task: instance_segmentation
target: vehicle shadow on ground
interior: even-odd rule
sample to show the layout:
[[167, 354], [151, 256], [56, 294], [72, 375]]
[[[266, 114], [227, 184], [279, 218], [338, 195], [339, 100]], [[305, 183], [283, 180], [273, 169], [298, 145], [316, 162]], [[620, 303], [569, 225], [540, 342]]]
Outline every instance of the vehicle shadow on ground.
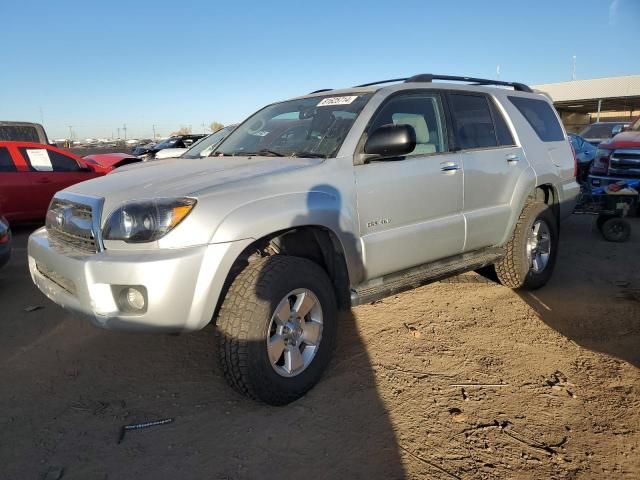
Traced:
[[[640, 219], [630, 219], [633, 231], [630, 240], [624, 243], [612, 243], [604, 240], [595, 226], [595, 216], [573, 215], [562, 227], [558, 264], [549, 283], [541, 289], [531, 292], [516, 292], [536, 312], [542, 321], [575, 343], [591, 350], [601, 352], [628, 362], [640, 368], [640, 268]], [[589, 262], [584, 262], [584, 258], [590, 258]]]

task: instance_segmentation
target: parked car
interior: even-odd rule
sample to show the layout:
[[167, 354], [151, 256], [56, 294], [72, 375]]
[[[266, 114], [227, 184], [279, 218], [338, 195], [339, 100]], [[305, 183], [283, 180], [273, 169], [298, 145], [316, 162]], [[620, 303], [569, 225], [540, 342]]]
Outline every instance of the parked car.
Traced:
[[587, 126], [578, 134], [594, 146], [598, 146], [602, 142], [610, 138], [624, 129], [629, 126], [629, 122], [598, 122]]
[[[376, 82], [342, 90], [325, 90], [267, 106], [244, 121], [202, 162], [185, 159], [131, 166], [105, 177], [76, 185], [57, 193], [48, 212], [46, 225], [29, 238], [29, 264], [33, 281], [49, 298], [105, 329], [188, 333], [216, 321], [219, 358], [226, 380], [238, 391], [269, 404], [282, 405], [301, 397], [318, 381], [331, 357], [337, 329], [337, 310], [369, 302], [448, 276], [492, 265], [501, 284], [516, 289], [538, 289], [547, 283], [555, 266], [561, 220], [572, 212], [580, 188], [575, 179], [576, 160], [551, 100], [522, 84], [428, 74], [411, 77], [400, 83]], [[432, 80], [462, 81], [468, 84], [436, 83]], [[139, 181], [144, 168], [144, 189]]]
[[589, 183], [595, 187], [605, 187], [612, 183], [625, 182], [640, 179], [640, 117], [632, 122], [623, 132], [602, 143], [598, 147], [590, 170]]
[[155, 159], [175, 158], [179, 157], [190, 158], [199, 158], [208, 156], [213, 151], [216, 146], [224, 140], [235, 127], [237, 125], [229, 125], [221, 129], [202, 138], [196, 142], [189, 148], [170, 148], [164, 149], [156, 153]]
[[578, 178], [582, 181], [586, 179], [589, 173], [589, 170], [597, 149], [590, 143], [583, 138], [576, 134], [568, 133], [569, 139], [576, 154], [578, 165]]
[[83, 160], [87, 163], [95, 167], [96, 169], [107, 173], [112, 170], [130, 164], [143, 161], [139, 158], [130, 154], [122, 153], [106, 153], [104, 154], [94, 154], [83, 157]]
[[44, 219], [51, 199], [56, 192], [74, 184], [103, 175], [107, 171], [101, 170], [70, 153], [53, 146], [27, 142], [0, 142], [0, 210], [10, 222], [38, 221]]
[[169, 148], [189, 148], [191, 145], [205, 136], [204, 134], [191, 134], [187, 135], [172, 136], [159, 143], [152, 146], [147, 145], [135, 147], [132, 151], [133, 154], [145, 160], [152, 159], [161, 150]]
[[43, 127], [41, 124], [29, 122], [3, 121], [0, 121], [0, 141], [15, 141], [30, 142], [44, 144], [50, 144], [49, 140]]
[[9, 224], [7, 220], [0, 214], [0, 268], [4, 266], [9, 260], [11, 255], [12, 241], [12, 236]]

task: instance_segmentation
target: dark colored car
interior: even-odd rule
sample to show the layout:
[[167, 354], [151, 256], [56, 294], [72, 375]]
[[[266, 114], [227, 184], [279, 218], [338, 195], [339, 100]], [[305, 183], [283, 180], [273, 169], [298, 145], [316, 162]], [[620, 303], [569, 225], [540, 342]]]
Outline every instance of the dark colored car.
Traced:
[[168, 138], [157, 144], [153, 145], [148, 144], [143, 146], [137, 146], [132, 151], [133, 154], [140, 157], [153, 158], [158, 151], [168, 148], [188, 148], [206, 135], [202, 134], [189, 134], [185, 135], [173, 136]]
[[105, 174], [109, 170], [86, 162], [79, 157], [53, 146], [27, 142], [0, 142], [0, 210], [10, 222], [23, 222], [36, 221], [44, 219], [51, 199], [56, 192], [74, 184]]
[[629, 122], [597, 122], [586, 127], [578, 134], [594, 146], [598, 146], [602, 142], [610, 138], [623, 130], [629, 126]]
[[612, 183], [633, 181], [640, 178], [640, 117], [633, 121], [629, 127], [612, 138], [600, 144], [597, 149], [595, 157], [590, 170], [589, 181], [592, 186], [599, 187], [604, 187]]
[[9, 260], [11, 253], [12, 236], [8, 221], [0, 214], [0, 267], [4, 266]]
[[594, 160], [597, 148], [577, 134], [569, 133], [568, 136], [571, 143], [576, 154], [576, 158], [578, 165], [578, 178], [583, 180], [587, 177], [592, 161]]

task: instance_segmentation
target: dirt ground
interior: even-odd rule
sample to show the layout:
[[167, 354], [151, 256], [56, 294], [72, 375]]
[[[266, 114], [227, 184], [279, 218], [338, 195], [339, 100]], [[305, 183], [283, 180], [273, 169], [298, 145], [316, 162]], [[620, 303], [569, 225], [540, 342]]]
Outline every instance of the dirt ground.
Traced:
[[[284, 408], [269, 407], [247, 400], [228, 389], [215, 363], [214, 328], [183, 336], [134, 335], [102, 331], [72, 317], [43, 297], [31, 284], [26, 269], [26, 229], [17, 233], [15, 257], [0, 273], [0, 479], [70, 479], [271, 479], [281, 478], [576, 479], [640, 479], [640, 221], [634, 220], [634, 237], [624, 245], [604, 242], [592, 224], [592, 217], [573, 217], [563, 228], [559, 262], [551, 283], [537, 292], [519, 294], [471, 273], [355, 309], [342, 318], [336, 355], [321, 383], [302, 399]], [[122, 425], [171, 417], [172, 423], [127, 433], [118, 444]], [[28, 306], [43, 306], [38, 311], [24, 311]]]

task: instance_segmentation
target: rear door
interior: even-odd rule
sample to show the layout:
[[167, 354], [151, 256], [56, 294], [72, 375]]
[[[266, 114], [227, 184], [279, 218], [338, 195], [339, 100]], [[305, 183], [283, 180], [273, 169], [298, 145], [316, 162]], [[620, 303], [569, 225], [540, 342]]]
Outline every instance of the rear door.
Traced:
[[20, 167], [14, 160], [12, 153], [17, 154], [13, 149], [6, 145], [0, 147], [0, 214], [5, 216], [10, 222], [15, 221], [22, 221], [30, 219], [30, 181], [26, 169]]
[[499, 107], [490, 96], [482, 93], [458, 91], [449, 92], [448, 99], [456, 141], [456, 146], [462, 154], [464, 169], [464, 215], [467, 227], [467, 235], [464, 251], [471, 251], [499, 244], [505, 235], [511, 212], [511, 201], [519, 178], [529, 166], [521, 147], [515, 144], [514, 138]]
[[18, 146], [19, 152], [28, 169], [28, 174], [32, 189], [31, 202], [36, 218], [43, 218], [50, 202], [55, 193], [66, 188], [71, 185], [93, 178], [97, 176], [96, 172], [88, 168], [73, 157], [56, 149], [40, 145]]

